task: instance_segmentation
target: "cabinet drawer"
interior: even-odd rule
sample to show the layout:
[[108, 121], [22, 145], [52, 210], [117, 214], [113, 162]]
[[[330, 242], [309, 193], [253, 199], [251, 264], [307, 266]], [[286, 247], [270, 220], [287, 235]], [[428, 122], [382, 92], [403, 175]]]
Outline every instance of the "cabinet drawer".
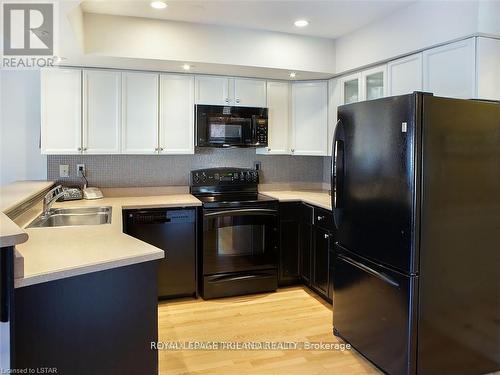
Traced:
[[327, 210], [315, 207], [314, 210], [314, 225], [316, 225], [320, 227], [329, 231], [333, 231], [333, 216], [331, 212]]

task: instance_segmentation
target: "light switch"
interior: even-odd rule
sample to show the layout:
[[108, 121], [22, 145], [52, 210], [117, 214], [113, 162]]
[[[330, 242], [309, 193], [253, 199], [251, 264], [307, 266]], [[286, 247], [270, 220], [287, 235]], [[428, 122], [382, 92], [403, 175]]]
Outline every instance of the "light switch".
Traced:
[[59, 165], [59, 177], [64, 178], [69, 177], [69, 165], [61, 165], [63, 164]]

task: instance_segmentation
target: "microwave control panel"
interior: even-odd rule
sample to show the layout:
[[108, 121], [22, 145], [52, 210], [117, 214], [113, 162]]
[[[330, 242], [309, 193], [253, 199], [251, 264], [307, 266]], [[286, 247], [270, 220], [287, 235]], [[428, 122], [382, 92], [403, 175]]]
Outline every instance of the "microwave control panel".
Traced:
[[257, 119], [257, 125], [256, 130], [257, 142], [264, 145], [267, 145], [268, 128], [267, 123], [267, 119]]

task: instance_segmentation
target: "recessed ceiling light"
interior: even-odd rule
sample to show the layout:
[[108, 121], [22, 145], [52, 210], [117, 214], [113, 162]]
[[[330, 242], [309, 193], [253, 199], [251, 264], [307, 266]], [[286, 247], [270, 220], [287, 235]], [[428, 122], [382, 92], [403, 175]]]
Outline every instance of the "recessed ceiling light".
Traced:
[[310, 23], [307, 20], [301, 19], [296, 21], [295, 20], [294, 25], [297, 27], [304, 27], [308, 25]]
[[291, 78], [295, 78], [296, 77], [296, 73], [295, 72], [291, 72], [290, 74], [289, 72], [289, 77]]
[[155, 9], [164, 9], [168, 6], [167, 5], [165, 2], [161, 1], [152, 1], [150, 4], [151, 7]]
[[191, 69], [191, 65], [187, 64], [184, 64], [183, 63], [182, 68], [187, 71]]

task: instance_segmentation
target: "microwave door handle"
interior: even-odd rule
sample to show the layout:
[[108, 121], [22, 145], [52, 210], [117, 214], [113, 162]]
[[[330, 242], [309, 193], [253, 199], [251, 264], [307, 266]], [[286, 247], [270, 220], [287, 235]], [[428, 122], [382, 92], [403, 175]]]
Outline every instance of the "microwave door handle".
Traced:
[[277, 211], [273, 209], [238, 209], [236, 210], [229, 210], [212, 212], [204, 214], [204, 217], [210, 217], [231, 216], [235, 216], [237, 215], [241, 216], [250, 215], [260, 215], [277, 216]]

